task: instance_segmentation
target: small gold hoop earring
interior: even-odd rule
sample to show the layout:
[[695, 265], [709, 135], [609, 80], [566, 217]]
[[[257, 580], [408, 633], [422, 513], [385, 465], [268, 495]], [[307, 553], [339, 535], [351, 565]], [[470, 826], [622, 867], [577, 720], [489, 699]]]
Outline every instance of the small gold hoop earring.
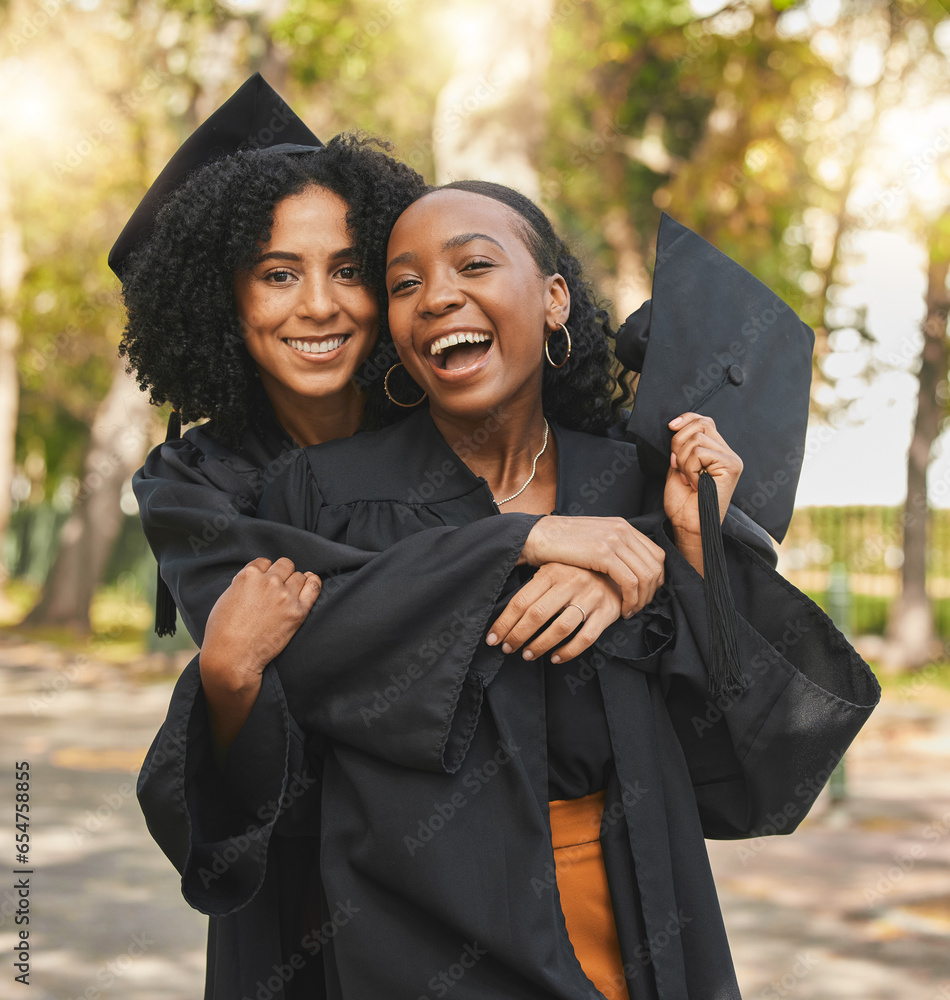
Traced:
[[416, 402], [408, 404], [403, 403], [394, 398], [390, 392], [388, 383], [391, 375], [394, 370], [399, 367], [405, 367], [402, 362], [397, 362], [388, 370], [384, 379], [384, 389], [385, 393], [392, 403], [403, 408], [412, 408], [420, 404], [427, 396], [426, 391]]
[[553, 333], [546, 338], [545, 343], [545, 354], [549, 363], [553, 368], [558, 369], [562, 368], [570, 358], [572, 347], [571, 337], [567, 327], [562, 323], [558, 327], [565, 332], [567, 347], [565, 358], [560, 364], [555, 364], [551, 356], [549, 349], [549, 344], [550, 338]]

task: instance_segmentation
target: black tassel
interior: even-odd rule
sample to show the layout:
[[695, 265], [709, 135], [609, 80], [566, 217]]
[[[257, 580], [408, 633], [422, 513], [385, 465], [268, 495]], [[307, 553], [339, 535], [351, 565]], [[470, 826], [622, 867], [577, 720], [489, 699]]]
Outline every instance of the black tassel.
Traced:
[[177, 626], [177, 608], [170, 590], [157, 569], [156, 575], [157, 579], [155, 607], [155, 632], [159, 637], [175, 635]]
[[170, 415], [167, 427], [165, 442], [179, 439], [181, 436], [181, 420], [179, 410], [173, 409]]
[[704, 588], [710, 649], [709, 686], [711, 693], [718, 695], [734, 691], [742, 685], [743, 678], [739, 664], [737, 616], [729, 582], [722, 539], [717, 487], [711, 475], [704, 470], [699, 476], [698, 499], [703, 558]]
[[[154, 631], [159, 637], [176, 635], [177, 625], [177, 609], [172, 595], [161, 575], [160, 571], [157, 567], [156, 574], [157, 579], [155, 605], [155, 622]], [[179, 439], [181, 435], [181, 423], [180, 414], [177, 409], [173, 409], [168, 420], [165, 442]]]

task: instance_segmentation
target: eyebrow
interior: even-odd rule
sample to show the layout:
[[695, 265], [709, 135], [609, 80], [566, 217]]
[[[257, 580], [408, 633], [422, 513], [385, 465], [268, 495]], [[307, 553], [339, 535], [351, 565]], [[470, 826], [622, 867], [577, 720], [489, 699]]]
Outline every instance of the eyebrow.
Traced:
[[486, 234], [478, 233], [466, 233], [451, 238], [444, 243], [442, 249], [445, 250], [456, 249], [465, 245], [470, 242], [478, 240], [484, 240], [492, 243], [504, 250], [502, 244], [492, 237]]
[[[442, 251], [457, 249], [473, 241], [482, 240], [492, 243], [504, 251], [504, 246], [494, 238], [486, 234], [471, 232], [457, 235], [446, 240], [442, 245]], [[419, 255], [412, 251], [407, 251], [394, 258], [387, 266], [387, 272], [392, 268], [401, 264], [417, 262]]]
[[[295, 262], [300, 262], [302, 259], [300, 255], [296, 253], [286, 251], [274, 250], [262, 254], [257, 258], [256, 263], [260, 263], [270, 260], [275, 260]], [[355, 259], [357, 255], [357, 248], [352, 246], [340, 249], [331, 254], [329, 259], [332, 261], [347, 259]]]

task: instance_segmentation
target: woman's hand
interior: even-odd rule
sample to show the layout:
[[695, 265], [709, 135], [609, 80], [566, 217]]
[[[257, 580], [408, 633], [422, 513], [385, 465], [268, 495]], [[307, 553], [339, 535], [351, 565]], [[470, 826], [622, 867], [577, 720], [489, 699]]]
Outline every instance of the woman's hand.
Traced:
[[675, 432], [672, 442], [671, 457], [664, 492], [664, 509], [672, 524], [675, 543], [680, 551], [701, 576], [704, 571], [699, 516], [698, 489], [700, 473], [704, 470], [713, 477], [717, 489], [721, 523], [724, 518], [743, 467], [742, 459], [732, 451], [718, 432], [712, 418], [692, 413], [684, 413], [668, 424]]
[[541, 517], [528, 535], [519, 563], [540, 567], [552, 563], [560, 563], [603, 574], [610, 578], [619, 589], [622, 602], [621, 614], [627, 619], [651, 601], [656, 591], [664, 582], [664, 552], [660, 547], [621, 517], [559, 516]]
[[535, 659], [557, 646], [583, 623], [576, 635], [551, 658], [555, 663], [568, 661], [585, 651], [621, 613], [621, 598], [619, 590], [610, 578], [603, 574], [558, 563], [546, 563], [537, 570], [532, 579], [513, 596], [504, 612], [491, 626], [487, 640], [489, 645], [501, 644], [506, 654], [519, 648], [545, 624], [550, 622], [549, 626], [524, 649], [523, 656], [526, 660]]
[[234, 578], [231, 584], [214, 605], [208, 619], [199, 660], [202, 683], [208, 705], [216, 747], [221, 758], [245, 722], [260, 689], [263, 670], [286, 646], [306, 617], [320, 593], [322, 581], [314, 573], [298, 573], [290, 559], [282, 558], [273, 563], [265, 558], [258, 558], [247, 564]]
[[712, 476], [717, 488], [720, 512], [720, 522], [724, 518], [743, 468], [742, 460], [727, 444], [717, 430], [713, 418], [693, 413], [684, 413], [670, 422], [669, 427], [675, 431], [664, 493], [664, 509], [672, 524], [675, 533], [700, 537], [698, 497], [699, 474], [704, 470]]

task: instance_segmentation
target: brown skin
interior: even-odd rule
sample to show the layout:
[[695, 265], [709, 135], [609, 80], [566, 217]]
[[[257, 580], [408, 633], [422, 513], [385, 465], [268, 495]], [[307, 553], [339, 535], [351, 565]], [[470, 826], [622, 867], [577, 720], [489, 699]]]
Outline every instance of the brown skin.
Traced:
[[[282, 199], [275, 208], [270, 240], [260, 247], [260, 258], [253, 268], [235, 277], [235, 295], [248, 352], [257, 364], [263, 386], [282, 426], [302, 447], [353, 434], [361, 421], [363, 400], [351, 380], [372, 349], [378, 334], [378, 308], [374, 293], [363, 283], [353, 241], [346, 224], [347, 202], [336, 193], [313, 184], [297, 194]], [[325, 353], [306, 353], [290, 345], [289, 340], [310, 347], [335, 345], [342, 340], [341, 346]]]
[[[442, 189], [418, 200], [401, 215], [391, 234], [388, 251], [389, 320], [394, 342], [408, 371], [429, 396], [431, 418], [448, 442], [470, 438], [494, 414], [497, 430], [481, 448], [464, 458], [472, 471], [486, 479], [496, 497], [509, 497], [527, 481], [544, 435], [541, 392], [545, 339], [569, 318], [571, 298], [561, 275], [541, 275], [522, 236], [520, 217], [498, 201], [468, 192]], [[552, 649], [578, 626], [582, 608], [587, 618], [575, 638], [555, 655], [564, 662], [588, 647], [622, 611], [633, 613], [649, 602], [663, 581], [661, 549], [621, 519], [584, 519], [599, 537], [578, 560], [584, 572], [558, 564], [568, 561], [549, 548], [559, 531], [561, 548], [583, 527], [576, 518], [568, 525], [549, 519], [523, 555], [525, 562], [547, 562], [493, 626], [487, 641], [501, 644], [506, 652], [519, 648], [546, 620], [555, 619], [545, 633], [526, 646], [522, 656], [530, 660]], [[498, 505], [506, 512], [548, 513], [556, 502], [557, 452], [551, 439], [530, 484], [518, 497]], [[480, 346], [450, 351], [445, 362], [431, 351], [445, 336], [468, 332], [490, 339]], [[602, 572], [610, 560], [621, 588]]]
[[669, 423], [670, 428], [675, 431], [664, 493], [664, 509], [671, 522], [677, 547], [699, 573], [703, 575], [703, 564], [698, 505], [698, 485], [700, 473], [704, 470], [711, 475], [717, 487], [720, 511], [720, 522], [724, 518], [744, 465], [737, 454], [731, 450], [719, 433], [712, 418], [694, 413], [684, 413]]
[[[208, 619], [200, 660], [200, 667], [219, 764], [223, 764], [223, 755], [242, 727], [260, 690], [263, 670], [287, 645], [314, 604], [321, 590], [321, 580], [316, 574], [296, 572], [291, 560], [282, 558], [273, 563], [265, 558], [258, 558], [245, 566], [234, 578], [226, 594], [216, 602]], [[261, 610], [267, 608], [267, 628], [261, 628]]]

